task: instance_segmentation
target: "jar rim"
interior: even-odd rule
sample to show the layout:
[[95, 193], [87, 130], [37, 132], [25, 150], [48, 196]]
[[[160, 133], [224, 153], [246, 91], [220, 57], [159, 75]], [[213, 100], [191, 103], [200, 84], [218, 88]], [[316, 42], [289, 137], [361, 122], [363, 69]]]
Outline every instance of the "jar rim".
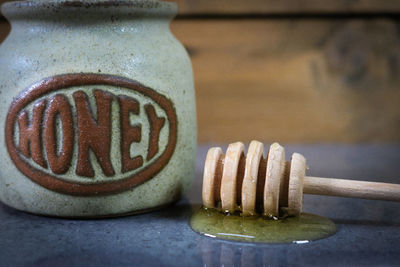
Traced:
[[57, 13], [64, 10], [69, 11], [83, 9], [88, 13], [92, 10], [97, 12], [102, 11], [106, 11], [109, 9], [117, 10], [123, 13], [132, 12], [156, 16], [166, 16], [168, 17], [176, 15], [177, 11], [177, 4], [172, 2], [168, 2], [157, 0], [81, 0], [26, 0], [22, 1], [5, 2], [1, 7], [1, 10], [7, 18], [22, 17], [27, 18], [31, 14], [38, 12], [48, 13], [52, 11], [57, 12]]

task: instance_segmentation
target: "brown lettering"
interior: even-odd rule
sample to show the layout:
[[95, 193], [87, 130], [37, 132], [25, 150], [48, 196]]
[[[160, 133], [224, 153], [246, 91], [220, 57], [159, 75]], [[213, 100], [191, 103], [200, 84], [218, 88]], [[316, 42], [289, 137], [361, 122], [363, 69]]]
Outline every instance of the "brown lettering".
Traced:
[[165, 118], [159, 117], [157, 115], [155, 109], [152, 105], [148, 104], [145, 106], [145, 110], [150, 124], [150, 129], [149, 144], [148, 151], [147, 160], [150, 160], [158, 153], [159, 149], [158, 140], [159, 142], [159, 137], [161, 130], [163, 127], [165, 123]]
[[42, 118], [44, 110], [46, 106], [46, 101], [44, 100], [34, 105], [33, 111], [32, 122], [30, 125], [29, 121], [27, 111], [23, 111], [18, 117], [19, 135], [19, 149], [24, 156], [28, 158], [32, 156], [32, 160], [44, 168], [47, 168], [47, 165], [43, 156], [42, 144], [41, 139], [41, 130]]
[[[52, 171], [56, 174], [63, 174], [69, 169], [71, 162], [73, 151], [74, 137], [72, 113], [68, 100], [64, 95], [57, 95], [52, 98], [46, 111], [45, 126], [45, 145], [49, 165]], [[62, 126], [62, 148], [59, 156], [58, 153], [56, 131], [56, 123], [58, 115], [61, 120]]]
[[132, 98], [125, 96], [119, 96], [118, 98], [120, 106], [121, 139], [121, 157], [122, 169], [121, 167], [123, 173], [136, 169], [143, 165], [143, 160], [142, 156], [137, 156], [132, 158], [130, 154], [130, 149], [132, 142], [141, 142], [141, 125], [132, 126], [130, 123], [130, 112], [136, 115], [140, 115], [140, 106], [138, 101]]
[[94, 93], [97, 105], [97, 121], [93, 118], [87, 95], [82, 91], [78, 91], [73, 94], [75, 100], [78, 122], [78, 159], [76, 171], [77, 175], [89, 177], [94, 177], [94, 172], [89, 157], [89, 148], [93, 151], [103, 171], [106, 176], [113, 176], [115, 173], [110, 159], [111, 139], [111, 110], [112, 94], [99, 90], [95, 90]]
[[[10, 157], [16, 168], [28, 179], [49, 190], [60, 193], [77, 196], [97, 196], [117, 194], [134, 188], [145, 182], [157, 177], [160, 173], [169, 163], [176, 150], [178, 121], [174, 104], [171, 100], [151, 88], [145, 86], [136, 81], [121, 77], [110, 75], [86, 73], [76, 73], [53, 76], [39, 81], [28, 88], [13, 100], [5, 121], [5, 144]], [[31, 112], [26, 113], [25, 109], [36, 101], [41, 100], [50, 95], [73, 90], [78, 87], [85, 88], [85, 92], [91, 92], [93, 87], [98, 85], [115, 88], [119, 91], [141, 96], [151, 100], [154, 107], [147, 107], [147, 115], [151, 129], [150, 134], [150, 141], [149, 158], [158, 150], [157, 145], [159, 141], [156, 135], [160, 134], [161, 124], [156, 122], [160, 120], [156, 115], [158, 111], [162, 113], [168, 125], [168, 130], [163, 151], [157, 151], [151, 162], [144, 163], [145, 167], [130, 175], [122, 175], [108, 181], [98, 180], [91, 183], [84, 183], [78, 180], [72, 181], [67, 181], [49, 171], [38, 168], [39, 164], [45, 166], [43, 146], [40, 142], [46, 139], [39, 137], [46, 126], [41, 124], [46, 120], [45, 110], [47, 102], [42, 102], [34, 107]], [[91, 97], [96, 97], [97, 103], [97, 116], [92, 116], [88, 96], [81, 90], [74, 95], [76, 107], [70, 103], [74, 122], [74, 149], [77, 142], [78, 150], [76, 172], [93, 175], [93, 170], [89, 162], [89, 152], [95, 154], [93, 160], [100, 160], [101, 168], [106, 169], [109, 174], [114, 172], [110, 162], [111, 139], [111, 114], [111, 107], [113, 96], [99, 91]], [[64, 148], [65, 141], [57, 136], [58, 156]], [[61, 104], [59, 105], [60, 115], [52, 115], [57, 117], [56, 123], [61, 122], [66, 123], [59, 118], [62, 112]], [[31, 155], [35, 164], [25, 159]], [[121, 116], [121, 112], [114, 117]], [[18, 137], [20, 142], [14, 139]]]

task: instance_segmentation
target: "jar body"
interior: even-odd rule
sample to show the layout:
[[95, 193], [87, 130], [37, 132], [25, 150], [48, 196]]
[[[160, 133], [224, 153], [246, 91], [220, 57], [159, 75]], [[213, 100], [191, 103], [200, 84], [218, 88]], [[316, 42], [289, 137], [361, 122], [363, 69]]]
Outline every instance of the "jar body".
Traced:
[[[67, 217], [87, 217], [112, 216], [154, 209], [177, 201], [189, 186], [194, 176], [194, 167], [196, 144], [196, 121], [194, 93], [191, 63], [185, 50], [169, 31], [169, 17], [157, 17], [157, 9], [172, 8], [168, 4], [150, 8], [153, 15], [147, 15], [146, 7], [140, 6], [131, 7], [132, 14], [119, 15], [119, 7], [91, 6], [60, 6], [56, 3], [41, 19], [11, 15], [12, 31], [0, 48], [0, 78], [1, 102], [0, 127], [5, 131], [0, 136], [5, 147], [0, 150], [0, 156], [3, 160], [0, 172], [0, 198], [2, 202], [17, 209], [39, 214]], [[21, 7], [9, 5], [2, 9], [6, 16]], [[60, 19], [59, 11], [66, 15]]]

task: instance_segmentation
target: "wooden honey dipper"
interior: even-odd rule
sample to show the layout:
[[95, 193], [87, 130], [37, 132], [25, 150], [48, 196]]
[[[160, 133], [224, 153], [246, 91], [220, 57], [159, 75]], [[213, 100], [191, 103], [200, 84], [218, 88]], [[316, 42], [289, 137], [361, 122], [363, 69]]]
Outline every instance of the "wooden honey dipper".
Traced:
[[279, 217], [279, 209], [287, 207], [287, 215], [298, 216], [302, 212], [303, 193], [310, 194], [360, 198], [380, 200], [400, 201], [400, 184], [395, 184], [315, 177], [305, 176], [306, 168], [306, 160], [301, 154], [297, 153], [292, 154], [291, 162], [286, 162], [284, 148], [277, 143], [271, 145], [267, 159], [263, 158], [264, 148], [263, 144], [257, 141], [252, 141], [249, 147], [247, 156], [244, 155], [244, 145], [240, 142], [230, 144], [224, 156], [221, 149], [217, 147], [209, 149], [205, 162], [202, 193], [203, 205], [207, 208], [215, 208], [220, 201], [222, 210], [226, 212], [234, 212], [240, 206], [243, 215], [247, 216], [256, 214], [257, 206], [264, 216]]

